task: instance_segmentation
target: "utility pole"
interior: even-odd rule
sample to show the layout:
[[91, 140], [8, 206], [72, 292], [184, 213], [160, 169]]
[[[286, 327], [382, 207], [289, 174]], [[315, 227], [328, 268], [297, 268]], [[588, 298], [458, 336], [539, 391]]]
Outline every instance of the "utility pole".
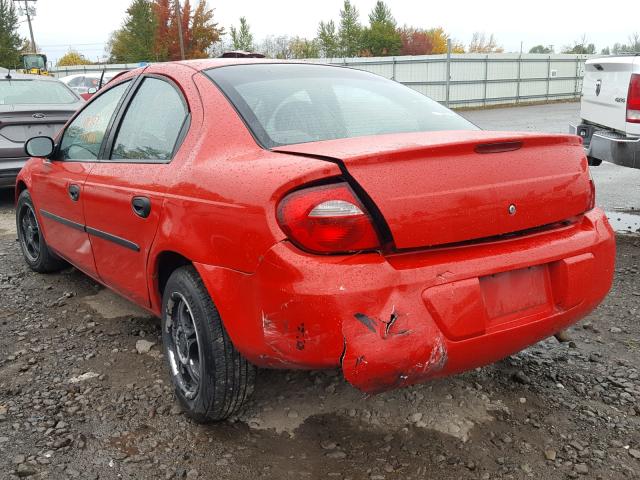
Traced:
[[185, 60], [185, 50], [183, 34], [182, 25], [181, 5], [179, 0], [175, 0], [175, 5], [177, 17], [178, 25], [179, 42], [181, 58], [183, 60]]
[[[30, 2], [30, 1], [35, 3], [38, 0], [24, 0], [25, 9], [25, 13], [27, 18], [28, 25], [30, 33], [31, 45], [33, 52], [33, 53], [37, 53], [37, 50], [34, 37], [32, 25], [31, 20], [31, 16], [29, 10], [28, 2]], [[22, 0], [13, 0], [14, 2], [21, 3]]]

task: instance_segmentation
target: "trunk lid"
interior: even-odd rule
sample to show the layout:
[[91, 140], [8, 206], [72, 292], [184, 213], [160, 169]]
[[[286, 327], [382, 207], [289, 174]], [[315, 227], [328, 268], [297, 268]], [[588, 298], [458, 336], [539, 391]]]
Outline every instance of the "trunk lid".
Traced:
[[27, 139], [37, 136], [47, 136], [54, 138], [73, 114], [75, 110], [63, 109], [53, 109], [49, 106], [45, 107], [36, 105], [0, 105], [0, 157], [25, 157], [23, 145]]
[[631, 74], [640, 72], [640, 57], [634, 56], [620, 56], [600, 58], [587, 61], [583, 83], [581, 106], [581, 117], [586, 121], [624, 133], [632, 133], [629, 129], [630, 124], [626, 123], [626, 101], [629, 89]]
[[404, 249], [449, 244], [517, 232], [562, 221], [578, 215], [590, 209], [591, 189], [587, 163], [580, 140], [577, 136], [475, 131], [412, 133], [343, 139], [278, 147], [274, 151], [340, 160], [350, 174], [367, 193], [385, 218], [397, 248]]

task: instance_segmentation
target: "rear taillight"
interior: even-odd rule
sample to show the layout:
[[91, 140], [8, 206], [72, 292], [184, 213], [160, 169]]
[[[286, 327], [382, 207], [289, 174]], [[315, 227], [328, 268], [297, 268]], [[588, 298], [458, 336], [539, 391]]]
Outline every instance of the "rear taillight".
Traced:
[[278, 220], [281, 227], [291, 241], [302, 249], [315, 253], [341, 253], [376, 249], [380, 247], [380, 242], [372, 220], [366, 209], [346, 182], [303, 189], [287, 195], [280, 203], [278, 209]]
[[590, 197], [588, 210], [592, 210], [595, 208], [596, 204], [596, 191], [595, 184], [593, 180], [594, 179], [590, 179]]
[[627, 110], [626, 121], [632, 123], [640, 123], [640, 74], [632, 74], [627, 97]]

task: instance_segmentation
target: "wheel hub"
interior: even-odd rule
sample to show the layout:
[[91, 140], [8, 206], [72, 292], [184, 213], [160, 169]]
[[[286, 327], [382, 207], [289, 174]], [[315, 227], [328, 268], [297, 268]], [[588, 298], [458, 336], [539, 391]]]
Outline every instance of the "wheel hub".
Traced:
[[20, 225], [21, 241], [24, 253], [30, 261], [34, 262], [38, 260], [40, 253], [40, 239], [39, 228], [35, 214], [31, 206], [29, 205], [24, 205], [20, 214]]
[[196, 396], [199, 388], [201, 375], [200, 368], [200, 349], [198, 335], [191, 309], [184, 296], [174, 291], [167, 305], [166, 333], [169, 341], [167, 347], [170, 366], [177, 386], [186, 398], [190, 399]]

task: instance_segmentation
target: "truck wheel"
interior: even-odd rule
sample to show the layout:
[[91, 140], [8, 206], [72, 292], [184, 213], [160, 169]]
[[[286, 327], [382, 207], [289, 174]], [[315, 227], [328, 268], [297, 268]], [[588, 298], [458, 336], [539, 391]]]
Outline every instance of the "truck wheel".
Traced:
[[24, 190], [19, 196], [16, 208], [16, 222], [18, 237], [25, 261], [32, 270], [39, 273], [46, 273], [58, 271], [65, 267], [66, 263], [52, 252], [48, 247], [39, 225], [32, 200], [28, 190]]
[[602, 160], [594, 158], [589, 156], [590, 157], [587, 157], [589, 167], [590, 166], [599, 166], [602, 162]]
[[200, 423], [205, 423], [224, 420], [239, 410], [253, 391], [256, 369], [234, 347], [223, 325], [219, 314], [199, 275], [191, 265], [176, 269], [171, 275], [164, 289], [162, 311], [162, 333], [164, 349], [178, 400], [188, 416]]

